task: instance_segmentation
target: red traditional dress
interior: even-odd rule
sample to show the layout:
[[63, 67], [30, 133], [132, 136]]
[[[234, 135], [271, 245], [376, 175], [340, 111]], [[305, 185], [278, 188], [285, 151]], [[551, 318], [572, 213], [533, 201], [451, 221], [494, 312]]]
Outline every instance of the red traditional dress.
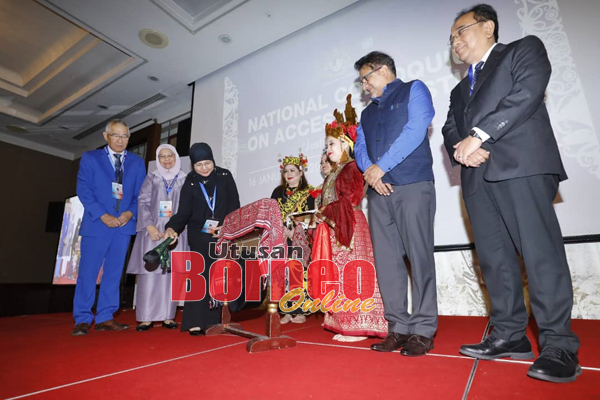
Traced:
[[[322, 214], [328, 219], [332, 226], [330, 230], [331, 254], [332, 260], [339, 270], [341, 289], [344, 285], [343, 279], [356, 279], [349, 274], [345, 278], [342, 273], [345, 265], [351, 260], [364, 260], [374, 264], [373, 248], [368, 225], [365, 217], [360, 207], [363, 195], [363, 177], [354, 160], [338, 166], [325, 180], [321, 194]], [[368, 282], [363, 281], [362, 291], [374, 290], [375, 309], [367, 313], [360, 311], [355, 312], [347, 311], [331, 312], [325, 313], [324, 328], [346, 336], [372, 336], [385, 337], [388, 332], [388, 326], [384, 316], [384, 308], [376, 279], [373, 283], [374, 287], [367, 287]], [[354, 285], [356, 282], [347, 282]]]

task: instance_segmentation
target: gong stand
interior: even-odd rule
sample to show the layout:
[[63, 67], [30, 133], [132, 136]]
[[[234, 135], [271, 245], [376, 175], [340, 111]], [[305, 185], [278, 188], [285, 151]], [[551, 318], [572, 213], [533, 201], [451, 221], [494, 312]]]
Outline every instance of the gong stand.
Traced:
[[296, 341], [292, 338], [281, 334], [281, 330], [280, 317], [278, 311], [278, 303], [273, 302], [269, 302], [267, 307], [266, 322], [266, 334], [262, 335], [255, 333], [242, 330], [242, 325], [235, 323], [231, 323], [231, 316], [227, 301], [222, 305], [222, 323], [214, 326], [206, 330], [206, 336], [211, 336], [229, 333], [252, 339], [247, 342], [246, 349], [249, 353], [254, 353], [276, 349], [290, 348], [296, 346]]
[[[224, 302], [222, 308], [222, 323], [211, 327], [206, 330], [206, 336], [211, 336], [229, 333], [252, 339], [247, 342], [246, 348], [249, 353], [254, 353], [277, 349], [296, 347], [296, 343], [295, 339], [281, 334], [281, 329], [280, 318], [278, 310], [279, 306], [278, 302], [269, 302], [267, 306], [267, 312], [265, 316], [266, 322], [265, 326], [266, 330], [265, 335], [263, 335], [243, 330], [241, 324], [231, 322], [231, 314], [229, 310], [228, 302]], [[246, 235], [246, 238], [239, 241], [241, 248], [246, 243], [250, 243], [254, 240], [257, 245], [260, 235], [256, 237], [256, 231], [254, 234]]]

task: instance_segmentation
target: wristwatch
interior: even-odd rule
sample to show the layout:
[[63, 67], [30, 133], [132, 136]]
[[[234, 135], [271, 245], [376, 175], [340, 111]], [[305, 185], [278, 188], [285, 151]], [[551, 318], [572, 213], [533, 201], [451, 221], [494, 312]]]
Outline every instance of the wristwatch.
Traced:
[[470, 132], [470, 136], [471, 136], [483, 141], [479, 134], [474, 130], [471, 130]]

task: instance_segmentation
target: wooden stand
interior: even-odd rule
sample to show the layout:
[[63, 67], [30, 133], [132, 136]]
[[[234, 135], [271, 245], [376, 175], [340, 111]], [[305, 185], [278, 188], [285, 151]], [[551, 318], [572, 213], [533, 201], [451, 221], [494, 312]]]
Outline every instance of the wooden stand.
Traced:
[[[235, 323], [231, 323], [231, 316], [227, 301], [222, 306], [222, 323], [214, 326], [206, 330], [206, 335], [210, 336], [229, 333], [249, 338], [246, 348], [249, 353], [253, 353], [276, 349], [290, 348], [296, 346], [296, 341], [292, 338], [288, 336], [281, 336], [281, 330], [280, 317], [278, 311], [278, 303], [268, 302], [266, 318], [266, 334], [262, 335], [242, 330], [242, 325]], [[257, 230], [233, 242], [238, 245], [238, 248], [258, 246], [262, 230]]]
[[249, 338], [246, 348], [249, 353], [253, 353], [277, 349], [296, 347], [296, 341], [290, 337], [281, 335], [281, 326], [277, 303], [269, 303], [266, 318], [266, 334], [262, 335], [242, 330], [242, 325], [235, 323], [231, 323], [231, 315], [229, 311], [228, 304], [224, 303], [222, 310], [222, 324], [217, 325], [210, 328], [206, 331], [206, 336], [210, 336], [229, 333]]

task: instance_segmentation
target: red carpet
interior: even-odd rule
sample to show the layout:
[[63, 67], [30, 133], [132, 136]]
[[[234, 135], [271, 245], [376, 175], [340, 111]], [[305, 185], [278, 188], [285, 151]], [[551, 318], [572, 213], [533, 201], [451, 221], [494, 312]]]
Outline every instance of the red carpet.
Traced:
[[[426, 357], [408, 358], [395, 353], [377, 353], [368, 349], [377, 339], [348, 344], [332, 341], [333, 334], [321, 329], [322, 316], [311, 316], [305, 324], [287, 324], [283, 329], [298, 341], [298, 347], [249, 355], [245, 349], [246, 339], [236, 336], [192, 337], [187, 334], [162, 328], [158, 325], [148, 332], [137, 332], [133, 329], [121, 332], [92, 332], [86, 337], [71, 337], [72, 320], [70, 313], [0, 318], [0, 358], [4, 370], [0, 375], [0, 398], [17, 398], [30, 397], [43, 399], [102, 398], [162, 399], [185, 398], [214, 399], [387, 399], [396, 398], [437, 399], [600, 399], [600, 340], [598, 336], [600, 321], [573, 320], [573, 328], [581, 340], [580, 360], [584, 371], [577, 381], [569, 384], [555, 384], [538, 381], [525, 376], [530, 363], [503, 361], [479, 361], [469, 385], [475, 361], [457, 353], [461, 344], [481, 341], [488, 318], [474, 317], [441, 317], [434, 350]], [[238, 316], [246, 330], [264, 334], [264, 318], [255, 312], [246, 311]], [[124, 311], [117, 317], [120, 321], [135, 325], [134, 311]]]

